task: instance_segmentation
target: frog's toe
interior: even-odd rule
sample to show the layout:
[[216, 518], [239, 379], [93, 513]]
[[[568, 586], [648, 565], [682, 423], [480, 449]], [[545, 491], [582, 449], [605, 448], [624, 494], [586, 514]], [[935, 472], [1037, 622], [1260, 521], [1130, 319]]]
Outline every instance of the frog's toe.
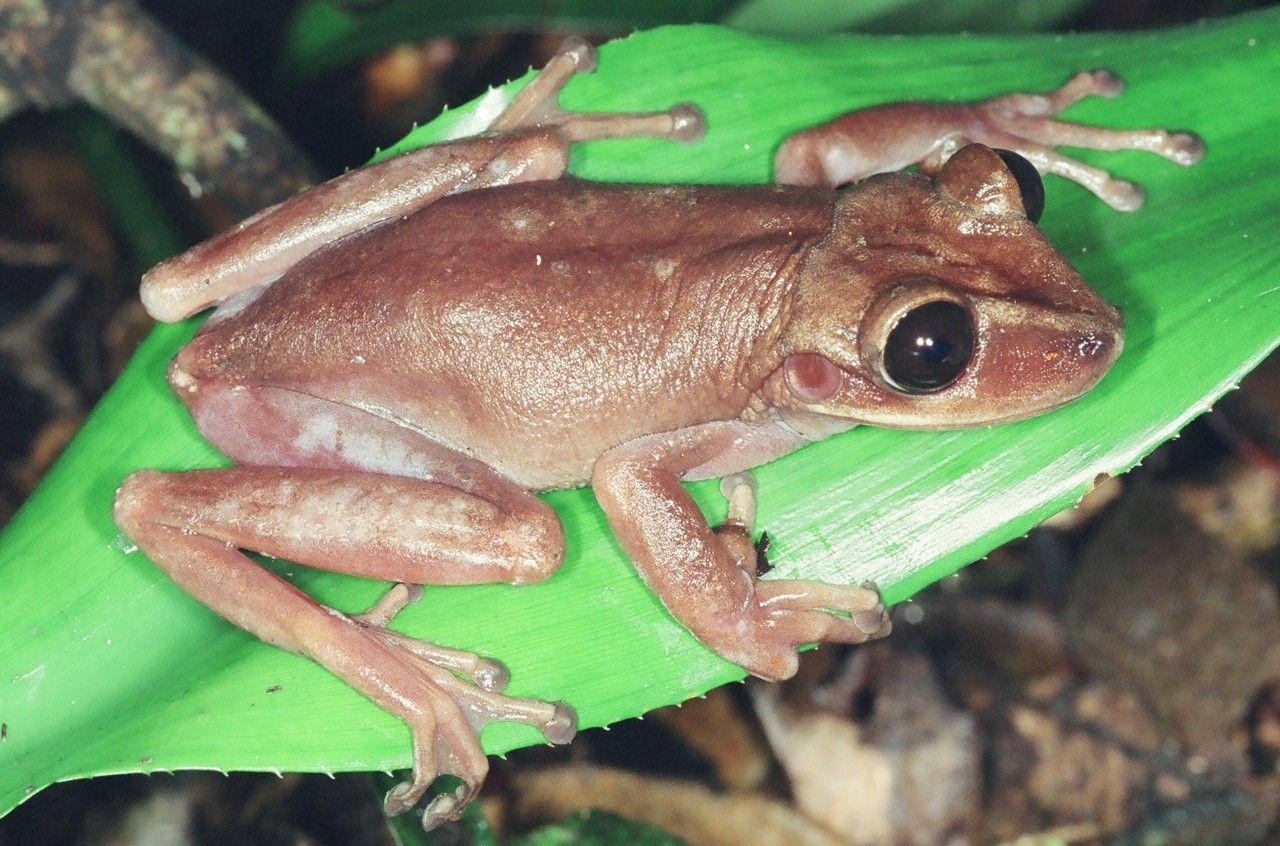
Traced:
[[786, 636], [796, 646], [807, 643], [834, 643], [859, 644], [887, 635], [891, 629], [887, 611], [864, 611], [845, 616], [822, 609], [786, 609], [775, 612], [772, 622], [775, 629]]
[[870, 581], [858, 586], [825, 584], [821, 582], [798, 580], [762, 580], [757, 585], [757, 594], [761, 609], [768, 618], [768, 626], [795, 645], [816, 642], [860, 643], [887, 635], [891, 629], [890, 617], [876, 585]]
[[850, 619], [855, 627], [866, 635], [868, 640], [883, 638], [892, 632], [892, 624], [890, 615], [887, 609], [882, 607], [878, 609], [853, 613]]
[[691, 103], [678, 103], [667, 110], [672, 122], [670, 134], [673, 139], [688, 143], [700, 140], [704, 137], [706, 130], [706, 122], [705, 113], [698, 107]]
[[1124, 92], [1126, 85], [1122, 77], [1111, 71], [1100, 69], [1086, 72], [1091, 88], [1091, 93], [1107, 98], [1115, 98]]
[[424, 786], [418, 786], [416, 778], [399, 783], [388, 792], [384, 799], [383, 809], [386, 816], [396, 816], [412, 808], [421, 794], [429, 787], [430, 781]]
[[758, 627], [744, 643], [738, 644], [736, 649], [720, 647], [716, 650], [725, 657], [749, 672], [754, 677], [773, 682], [786, 680], [793, 677], [800, 667], [796, 647], [805, 641], [793, 641], [785, 625], [781, 627]]
[[458, 819], [467, 805], [474, 799], [479, 790], [479, 784], [471, 784], [465, 781], [454, 790], [443, 793], [433, 798], [427, 805], [423, 812], [422, 826], [425, 831], [430, 831], [446, 821]]
[[560, 745], [568, 744], [576, 735], [578, 719], [575, 709], [566, 702], [560, 701], [552, 704], [553, 711], [548, 721], [539, 728], [550, 743]]
[[887, 635], [891, 629], [887, 610], [883, 609], [876, 611], [870, 611], [858, 612], [850, 616], [850, 621], [857, 630], [865, 635], [868, 640], [875, 639]]
[[561, 42], [556, 55], [565, 57], [573, 63], [574, 70], [580, 73], [591, 73], [595, 71], [598, 61], [597, 51], [592, 45], [580, 36], [570, 36]]
[[510, 681], [510, 672], [502, 662], [493, 659], [477, 657], [477, 666], [472, 676], [477, 686], [486, 691], [500, 693], [505, 690]]
[[1124, 180], [1112, 178], [1105, 183], [1096, 194], [1099, 198], [1118, 211], [1130, 212], [1139, 209], [1145, 202], [1146, 192], [1137, 184]]
[[887, 636], [892, 630], [892, 624], [889, 612], [885, 606], [878, 587], [874, 581], [865, 581], [862, 585], [863, 589], [874, 593], [876, 600], [873, 606], [864, 610], [853, 610], [850, 618], [856, 627], [867, 634], [869, 639], [876, 639]]
[[418, 601], [424, 592], [422, 586], [403, 583], [396, 583], [390, 588], [368, 609], [361, 613], [352, 615], [352, 619], [359, 623], [369, 626], [384, 627], [405, 607]]
[[1167, 146], [1164, 154], [1166, 158], [1182, 166], [1191, 166], [1202, 160], [1206, 152], [1205, 142], [1199, 135], [1190, 132], [1180, 131], [1170, 133]]

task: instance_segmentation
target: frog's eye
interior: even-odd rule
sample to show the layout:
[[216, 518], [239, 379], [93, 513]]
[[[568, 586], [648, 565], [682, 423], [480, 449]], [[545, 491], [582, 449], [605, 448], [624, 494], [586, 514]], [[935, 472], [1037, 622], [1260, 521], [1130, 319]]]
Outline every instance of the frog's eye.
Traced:
[[1044, 210], [1045, 194], [1042, 178], [1036, 168], [1023, 156], [1010, 150], [999, 148], [992, 149], [1000, 157], [1017, 183], [1026, 217], [1034, 223], [1038, 223]]
[[949, 300], [936, 300], [913, 308], [902, 317], [888, 335], [883, 352], [883, 375], [892, 386], [908, 394], [924, 394], [939, 391], [955, 381], [968, 365], [975, 347], [975, 328], [970, 312], [964, 306]]

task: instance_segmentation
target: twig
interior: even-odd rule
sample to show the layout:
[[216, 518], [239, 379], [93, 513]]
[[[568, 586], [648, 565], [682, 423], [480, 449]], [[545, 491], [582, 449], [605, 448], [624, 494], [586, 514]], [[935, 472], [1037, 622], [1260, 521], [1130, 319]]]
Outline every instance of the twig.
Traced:
[[0, 119], [27, 105], [48, 109], [64, 106], [78, 99], [94, 105], [172, 160], [193, 192], [218, 191], [241, 217], [280, 200], [316, 181], [311, 166], [260, 107], [221, 74], [127, 0], [0, 0]]

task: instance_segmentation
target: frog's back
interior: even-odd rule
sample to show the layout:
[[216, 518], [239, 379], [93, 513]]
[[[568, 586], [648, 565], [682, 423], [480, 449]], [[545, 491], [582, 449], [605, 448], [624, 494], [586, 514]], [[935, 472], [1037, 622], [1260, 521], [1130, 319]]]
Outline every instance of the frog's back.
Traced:
[[181, 355], [179, 367], [197, 378], [286, 388], [386, 414], [484, 461], [532, 489], [581, 484], [599, 453], [632, 437], [740, 415], [754, 387], [757, 344], [775, 328], [786, 302], [789, 271], [831, 224], [831, 197], [795, 189], [619, 186], [561, 180], [458, 194], [393, 223], [349, 237], [307, 257], [240, 312], [212, 323]]

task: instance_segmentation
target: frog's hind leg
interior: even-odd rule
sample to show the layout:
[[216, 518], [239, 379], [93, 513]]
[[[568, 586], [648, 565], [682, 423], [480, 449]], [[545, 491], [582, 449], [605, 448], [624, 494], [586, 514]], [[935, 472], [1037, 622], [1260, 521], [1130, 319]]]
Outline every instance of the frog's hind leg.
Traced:
[[592, 139], [644, 135], [690, 141], [701, 137], [704, 121], [697, 108], [683, 103], [663, 112], [624, 114], [585, 114], [562, 111], [555, 103], [556, 95], [573, 73], [594, 68], [595, 50], [580, 39], [570, 39], [531, 83], [517, 95], [484, 134], [426, 146], [348, 172], [263, 211], [183, 253], [156, 265], [142, 277], [140, 294], [147, 311], [158, 320], [173, 322], [274, 281], [310, 254], [343, 237], [417, 211], [448, 194], [523, 182], [556, 179], [564, 173], [570, 143]]
[[[489, 721], [512, 720], [534, 725], [552, 742], [565, 743], [574, 735], [576, 719], [568, 705], [502, 695], [509, 675], [499, 662], [411, 638], [386, 628], [392, 617], [418, 594], [412, 583], [532, 582], [553, 573], [563, 553], [563, 536], [557, 519], [547, 506], [479, 463], [426, 441], [421, 435], [365, 412], [288, 391], [196, 383], [192, 405], [198, 421], [214, 414], [230, 419], [225, 428], [204, 427], [236, 459], [267, 459], [273, 464], [167, 474], [144, 470], [127, 478], [116, 496], [116, 520], [125, 533], [183, 589], [229, 621], [268, 642], [312, 658], [410, 726], [413, 737], [413, 776], [386, 797], [389, 813], [413, 806], [439, 773], [461, 777], [461, 791], [433, 800], [423, 821], [429, 825], [457, 815], [481, 783], [488, 768], [476, 732]], [[254, 564], [242, 548], [312, 566], [401, 583], [364, 613], [346, 614], [321, 605], [277, 575]], [[254, 447], [260, 437], [278, 442]], [[229, 433], [243, 428], [240, 442]]]
[[1058, 113], [1087, 96], [1118, 97], [1124, 90], [1124, 81], [1111, 72], [1098, 70], [1078, 73], [1058, 89], [1042, 94], [1015, 93], [994, 98], [971, 107], [986, 124], [1032, 143], [1049, 146], [1068, 146], [1108, 151], [1135, 150], [1153, 153], [1183, 166], [1193, 165], [1203, 158], [1205, 147], [1199, 136], [1188, 132], [1176, 132], [1155, 128], [1117, 130], [1052, 119]]
[[[574, 734], [575, 716], [567, 705], [501, 695], [508, 674], [498, 662], [409, 638], [384, 627], [402, 599], [394, 597], [359, 615], [346, 615], [319, 604], [285, 580], [260, 567], [239, 550], [245, 548], [308, 565], [411, 582], [428, 581], [455, 556], [463, 559], [447, 581], [495, 581], [510, 578], [512, 569], [499, 560], [525, 544], [520, 527], [507, 524], [498, 507], [437, 483], [358, 472], [291, 468], [239, 467], [175, 474], [142, 471], [126, 479], [117, 496], [116, 519], [123, 530], [178, 585], [227, 620], [268, 642], [312, 658], [410, 726], [413, 736], [413, 777], [386, 798], [391, 814], [413, 805], [440, 772], [459, 776], [465, 784], [464, 801], [479, 787], [488, 768], [476, 732], [492, 720], [515, 720], [535, 726], [552, 742], [566, 743]], [[428, 811], [436, 822], [462, 809], [447, 802]]]
[[1087, 96], [1117, 97], [1124, 89], [1123, 81], [1107, 71], [1078, 72], [1060, 88], [1046, 93], [1012, 93], [973, 103], [908, 102], [884, 104], [850, 112], [824, 124], [793, 134], [781, 146], [775, 158], [775, 178], [779, 183], [835, 187], [917, 162], [926, 174], [936, 173], [947, 159], [964, 144], [975, 143], [1012, 150], [1027, 158], [1043, 173], [1053, 173], [1079, 183], [1117, 210], [1130, 211], [1140, 207], [1145, 196], [1139, 187], [1055, 150], [1058, 145], [1111, 151], [1130, 149], [1154, 153], [1183, 166], [1193, 165], [1205, 155], [1204, 141], [1192, 133], [1152, 129], [1114, 130], [1057, 120], [1054, 115]]
[[1108, 71], [1080, 72], [1057, 90], [1043, 94], [1009, 94], [963, 108], [967, 113], [965, 139], [1016, 151], [1034, 164], [1041, 172], [1057, 174], [1080, 184], [1117, 210], [1130, 211], [1140, 207], [1144, 199], [1143, 191], [1133, 183], [1113, 177], [1106, 171], [1083, 163], [1054, 149], [1063, 146], [1109, 151], [1130, 150], [1150, 152], [1183, 166], [1192, 166], [1203, 158], [1205, 147], [1199, 136], [1188, 132], [1174, 132], [1157, 128], [1116, 130], [1054, 119], [1054, 115], [1086, 96], [1116, 97], [1124, 90], [1124, 82]]
[[546, 133], [526, 133], [513, 136], [489, 135], [459, 139], [413, 150], [348, 172], [294, 196], [153, 267], [141, 278], [140, 295], [147, 312], [160, 321], [175, 322], [244, 292], [274, 281], [308, 256], [348, 235], [408, 215], [451, 193], [508, 184], [558, 178], [567, 163], [567, 141]]
[[557, 103], [558, 94], [575, 74], [593, 72], [597, 63], [596, 49], [580, 37], [571, 37], [564, 42], [555, 54], [529, 84], [525, 86], [489, 126], [489, 131], [506, 132], [535, 127], [553, 128], [557, 134], [568, 142], [639, 136], [651, 136], [686, 141], [697, 141], [705, 132], [705, 119], [700, 109], [691, 104], [681, 103], [663, 111], [632, 113], [581, 113], [565, 111]]

